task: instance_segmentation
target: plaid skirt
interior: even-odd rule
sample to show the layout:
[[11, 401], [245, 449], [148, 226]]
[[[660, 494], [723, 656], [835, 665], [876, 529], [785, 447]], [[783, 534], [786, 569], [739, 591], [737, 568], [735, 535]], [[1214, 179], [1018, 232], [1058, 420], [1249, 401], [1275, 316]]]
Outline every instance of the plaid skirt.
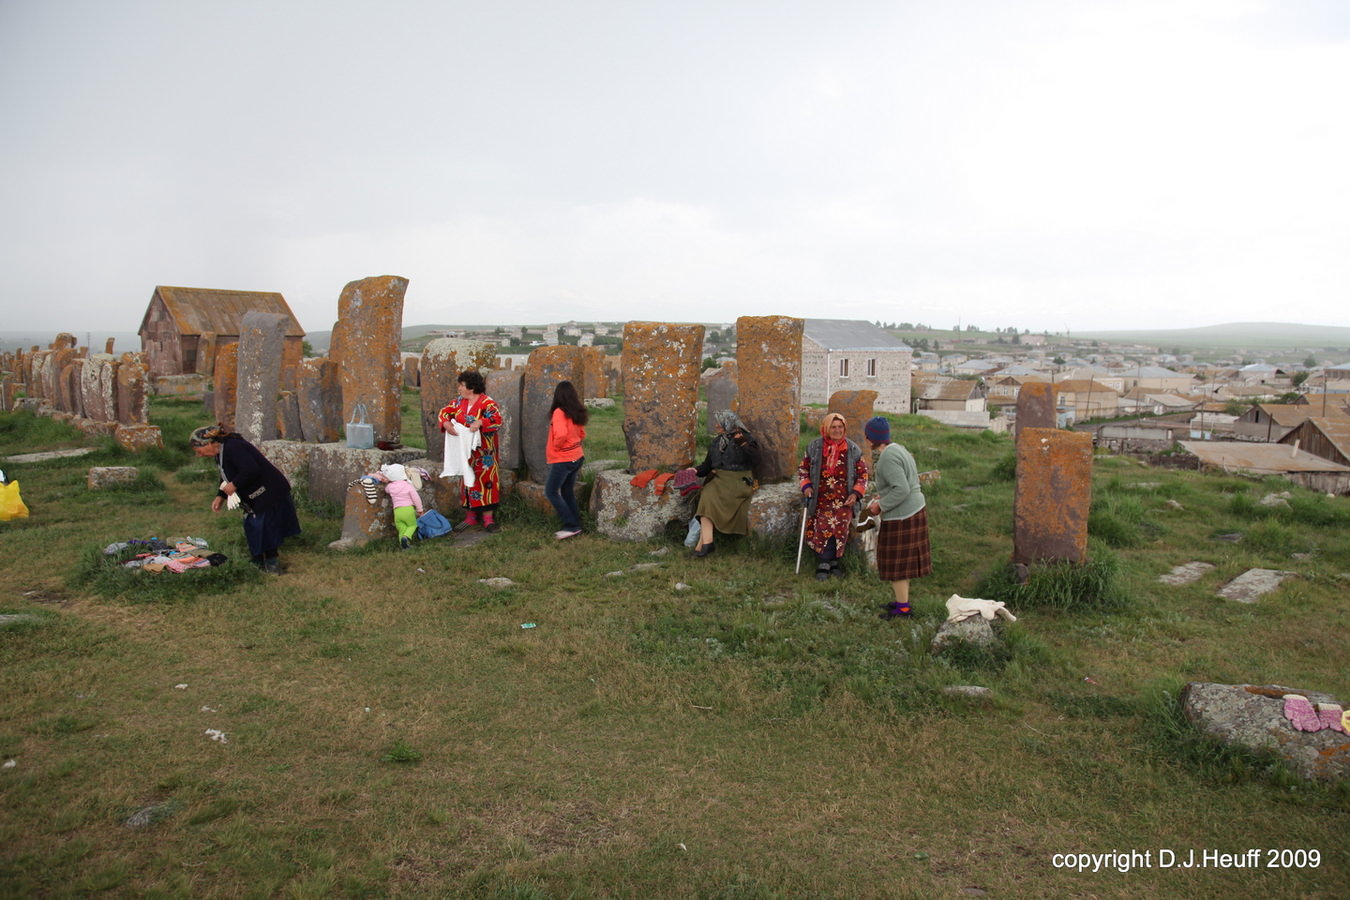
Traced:
[[905, 580], [932, 574], [932, 565], [926, 510], [926, 506], [907, 518], [899, 520], [882, 521], [878, 537], [876, 557], [878, 576], [885, 581]]

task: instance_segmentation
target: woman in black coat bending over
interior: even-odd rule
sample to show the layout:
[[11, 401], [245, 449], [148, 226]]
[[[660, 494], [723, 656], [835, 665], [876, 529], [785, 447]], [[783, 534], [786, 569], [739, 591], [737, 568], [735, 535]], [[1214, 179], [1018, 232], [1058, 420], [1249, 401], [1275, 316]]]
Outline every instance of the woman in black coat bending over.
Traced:
[[222, 481], [218, 492], [211, 505], [213, 511], [218, 512], [227, 505], [234, 505], [230, 498], [235, 496], [244, 511], [243, 528], [253, 564], [266, 572], [281, 574], [278, 550], [284, 539], [300, 533], [301, 529], [293, 502], [289, 480], [256, 448], [238, 433], [229, 432], [222, 424], [195, 429], [188, 442], [199, 457], [215, 457]]

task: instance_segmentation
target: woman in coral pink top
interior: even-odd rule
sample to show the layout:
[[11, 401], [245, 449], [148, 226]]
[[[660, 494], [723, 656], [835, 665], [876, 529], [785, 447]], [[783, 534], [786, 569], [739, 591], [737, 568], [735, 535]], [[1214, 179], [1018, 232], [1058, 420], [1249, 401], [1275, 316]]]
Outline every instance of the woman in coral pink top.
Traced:
[[560, 540], [581, 534], [580, 514], [575, 495], [576, 480], [584, 460], [583, 442], [589, 414], [571, 381], [562, 381], [556, 386], [551, 409], [551, 419], [546, 448], [546, 460], [549, 469], [545, 489], [546, 496], [561, 519], [561, 529], [553, 535]]

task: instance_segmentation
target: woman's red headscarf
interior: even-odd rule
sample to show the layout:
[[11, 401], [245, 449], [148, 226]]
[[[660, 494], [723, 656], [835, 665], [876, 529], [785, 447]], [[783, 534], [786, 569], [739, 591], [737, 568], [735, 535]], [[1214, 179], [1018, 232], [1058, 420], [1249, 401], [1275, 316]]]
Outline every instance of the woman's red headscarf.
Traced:
[[829, 433], [831, 424], [836, 420], [844, 427], [846, 433], [847, 425], [846, 419], [840, 413], [828, 412], [821, 421], [821, 431], [823, 442], [823, 464], [826, 469], [832, 469], [842, 464], [842, 460], [846, 459], [847, 443], [847, 436], [836, 440], [831, 438]]

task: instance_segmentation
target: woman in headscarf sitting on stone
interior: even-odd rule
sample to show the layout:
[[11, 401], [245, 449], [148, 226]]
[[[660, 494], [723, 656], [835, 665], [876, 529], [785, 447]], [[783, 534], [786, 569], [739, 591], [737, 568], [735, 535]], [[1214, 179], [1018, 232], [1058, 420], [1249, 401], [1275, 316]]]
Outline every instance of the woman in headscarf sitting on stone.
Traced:
[[846, 436], [846, 421], [842, 415], [832, 412], [826, 414], [821, 423], [821, 436], [810, 443], [799, 466], [800, 487], [807, 507], [807, 519], [804, 540], [817, 557], [816, 579], [821, 581], [843, 573], [841, 563], [850, 534], [857, 506], [866, 491], [867, 471], [862, 449]]
[[196, 429], [189, 438], [189, 445], [199, 457], [215, 457], [221, 479], [220, 487], [210, 507], [217, 513], [225, 506], [243, 508], [243, 530], [254, 565], [266, 572], [281, 574], [278, 550], [285, 538], [301, 533], [288, 479], [256, 447], [243, 437], [219, 424]]
[[714, 530], [729, 534], [749, 534], [748, 513], [751, 496], [755, 488], [754, 469], [760, 461], [760, 446], [738, 416], [730, 410], [720, 410], [713, 415], [715, 433], [704, 461], [694, 470], [704, 480], [695, 514], [700, 524], [699, 542], [692, 554], [697, 557], [706, 557], [714, 551]]

